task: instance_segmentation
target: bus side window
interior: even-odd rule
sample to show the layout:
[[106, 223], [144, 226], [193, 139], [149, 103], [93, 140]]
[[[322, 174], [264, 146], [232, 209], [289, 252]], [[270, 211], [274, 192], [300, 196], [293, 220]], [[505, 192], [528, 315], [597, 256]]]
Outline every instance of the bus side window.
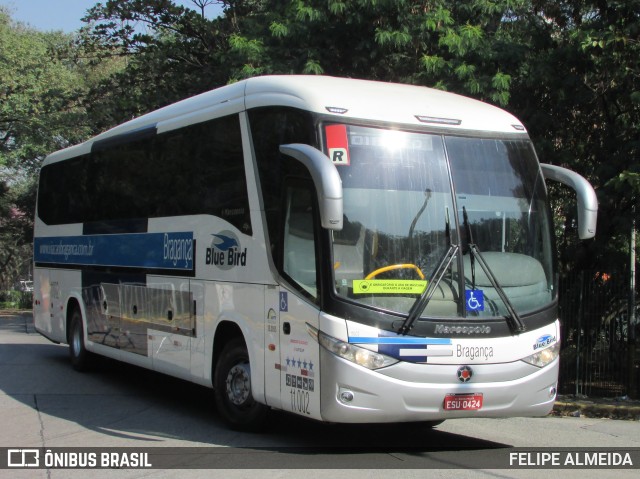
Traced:
[[281, 273], [283, 261], [281, 247], [284, 217], [283, 212], [283, 193], [285, 186], [285, 178], [297, 177], [302, 178], [310, 178], [309, 173], [300, 162], [281, 154], [279, 147], [284, 144], [297, 143], [316, 145], [314, 125], [311, 115], [307, 112], [290, 108], [276, 107], [269, 107], [250, 110], [249, 115], [252, 137], [260, 181], [261, 194], [263, 199], [268, 230], [268, 238], [274, 263]]
[[283, 241], [283, 272], [305, 292], [315, 300], [318, 296], [317, 283], [316, 238], [312, 192], [314, 188], [310, 185], [287, 186], [285, 193], [285, 215]]

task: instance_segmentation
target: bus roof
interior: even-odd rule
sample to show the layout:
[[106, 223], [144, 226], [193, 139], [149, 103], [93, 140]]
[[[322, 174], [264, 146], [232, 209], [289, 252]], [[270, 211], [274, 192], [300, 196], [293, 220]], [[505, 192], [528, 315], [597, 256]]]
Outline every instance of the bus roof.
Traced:
[[200, 94], [154, 111], [115, 127], [83, 143], [49, 155], [45, 164], [89, 152], [94, 142], [157, 126], [158, 133], [223, 115], [235, 113], [248, 109], [267, 106], [285, 106], [298, 108], [329, 116], [335, 116], [338, 122], [348, 119], [394, 123], [415, 127], [424, 126], [454, 130], [521, 135], [526, 132], [520, 121], [512, 115], [497, 107], [460, 95], [420, 86], [323, 76], [284, 75], [255, 77]]

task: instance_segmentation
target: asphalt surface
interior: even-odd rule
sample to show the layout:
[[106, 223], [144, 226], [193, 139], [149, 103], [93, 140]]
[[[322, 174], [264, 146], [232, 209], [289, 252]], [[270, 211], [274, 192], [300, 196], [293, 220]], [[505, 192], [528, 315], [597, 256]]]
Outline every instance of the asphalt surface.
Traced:
[[[170, 458], [188, 469], [72, 470], [68, 469], [0, 470], [0, 478], [33, 477], [52, 479], [72, 477], [85, 478], [110, 478], [218, 477], [226, 479], [266, 477], [273, 479], [282, 477], [372, 479], [380, 477], [528, 477], [542, 473], [565, 479], [572, 477], [637, 477], [638, 470], [576, 470], [550, 471], [495, 466], [514, 452], [535, 449], [559, 451], [566, 447], [581, 448], [607, 447], [609, 451], [632, 450], [640, 462], [640, 422], [633, 420], [614, 421], [573, 414], [583, 403], [592, 411], [596, 402], [586, 398], [559, 403], [558, 408], [567, 407], [565, 417], [451, 420], [433, 429], [405, 425], [334, 425], [318, 423], [282, 413], [274, 413], [265, 432], [260, 434], [240, 433], [226, 428], [215, 411], [210, 390], [149, 371], [106, 359], [89, 374], [76, 373], [69, 365], [67, 346], [53, 344], [35, 332], [30, 312], [0, 312], [0, 448], [30, 447], [51, 448], [149, 448], [157, 454], [171, 455], [171, 448], [181, 448], [177, 457]], [[597, 402], [597, 408], [625, 408], [632, 413], [634, 404], [621, 404]], [[190, 469], [201, 464], [203, 469]]]

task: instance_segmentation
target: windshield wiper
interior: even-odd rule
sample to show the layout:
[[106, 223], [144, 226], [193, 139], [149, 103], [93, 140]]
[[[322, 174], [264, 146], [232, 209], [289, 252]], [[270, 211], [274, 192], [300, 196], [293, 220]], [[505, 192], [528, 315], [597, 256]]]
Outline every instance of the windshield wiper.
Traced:
[[420, 316], [428, 304], [436, 290], [437, 287], [449, 267], [459, 248], [458, 245], [451, 244], [450, 231], [450, 225], [447, 209], [447, 215], [445, 227], [445, 235], [447, 239], [448, 249], [441, 258], [429, 279], [427, 286], [418, 299], [414, 303], [408, 313], [407, 317], [398, 330], [398, 334], [406, 335], [410, 330], [415, 322]]
[[513, 333], [520, 333], [526, 330], [525, 326], [505, 292], [474, 241], [468, 219], [466, 208], [463, 205], [463, 220], [465, 229], [467, 236], [467, 243], [469, 248], [472, 279], [472, 288], [475, 289], [475, 261], [476, 259], [485, 273], [493, 287], [503, 302], [509, 314], [506, 317], [509, 326]]

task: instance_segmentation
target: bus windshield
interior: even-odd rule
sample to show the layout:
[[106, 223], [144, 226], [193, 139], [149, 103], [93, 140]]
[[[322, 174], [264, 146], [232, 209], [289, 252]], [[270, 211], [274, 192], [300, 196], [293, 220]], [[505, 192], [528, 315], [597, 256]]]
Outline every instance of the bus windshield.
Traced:
[[542, 309], [554, 300], [551, 224], [544, 183], [532, 146], [527, 138], [513, 140], [440, 135], [349, 125], [332, 124], [324, 126], [326, 152], [336, 165], [343, 183], [344, 229], [332, 233], [333, 270], [336, 293], [342, 298], [372, 307], [406, 315], [431, 281], [433, 293], [422, 313], [423, 317], [504, 317], [514, 310], [519, 314]]

